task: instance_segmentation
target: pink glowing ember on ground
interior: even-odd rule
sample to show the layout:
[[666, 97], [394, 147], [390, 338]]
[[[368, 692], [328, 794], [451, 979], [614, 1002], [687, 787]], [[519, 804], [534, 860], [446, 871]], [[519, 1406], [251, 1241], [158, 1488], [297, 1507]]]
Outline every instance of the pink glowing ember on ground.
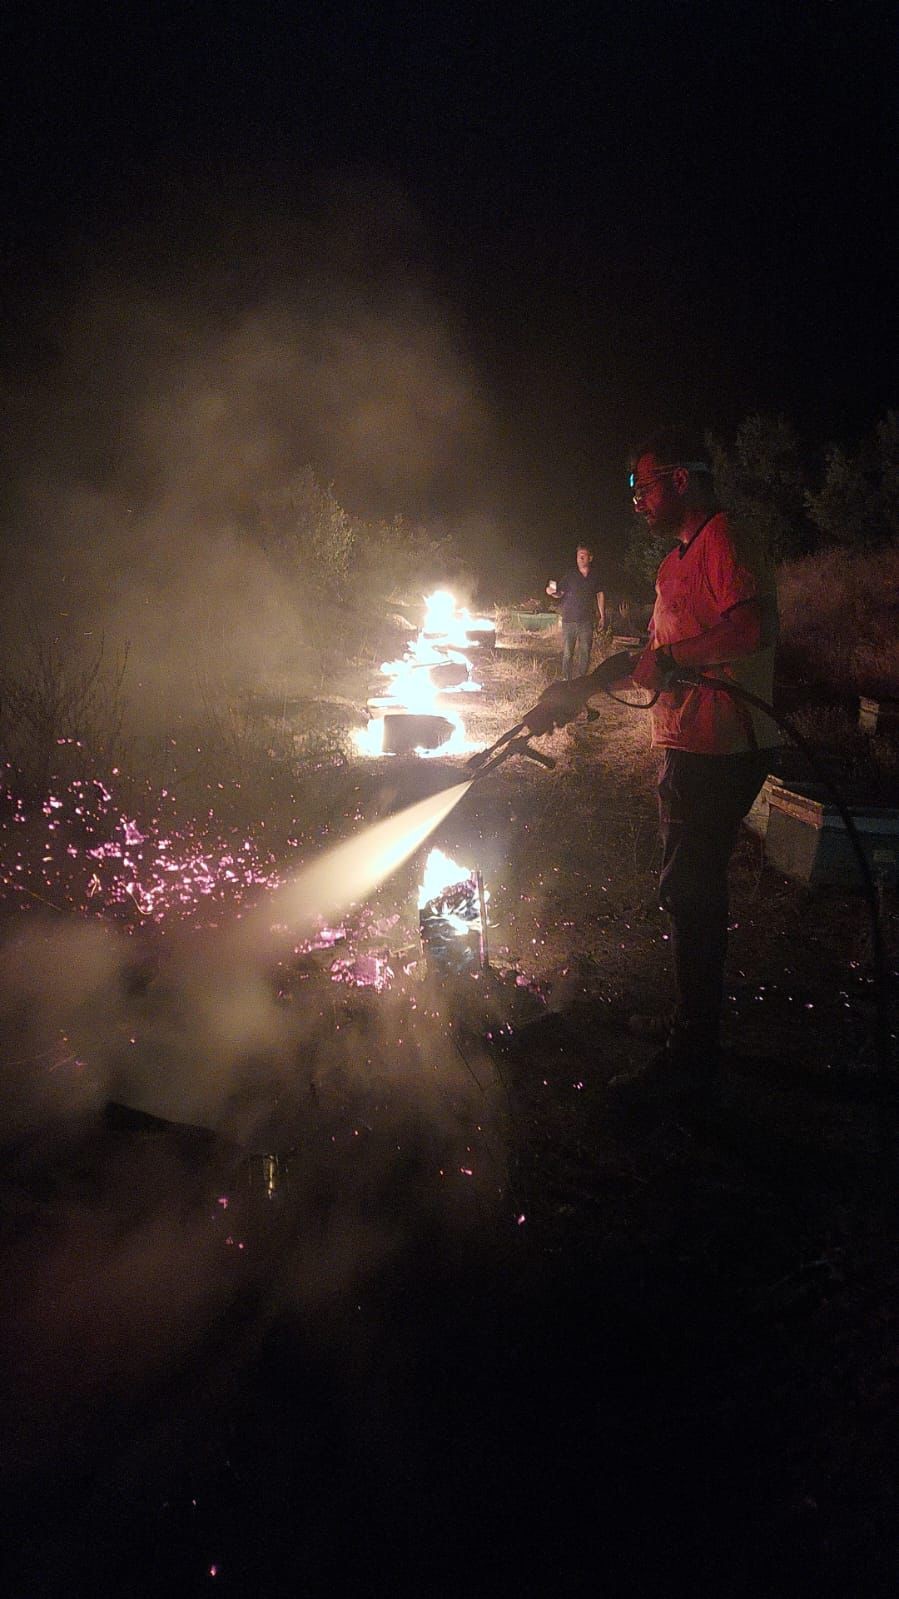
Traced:
[[360, 954], [346, 959], [338, 959], [332, 965], [330, 971], [332, 980], [360, 987], [370, 987], [380, 991], [388, 987], [395, 974], [385, 956]]
[[0, 894], [19, 898], [22, 908], [39, 903], [58, 910], [85, 911], [157, 923], [179, 920], [216, 925], [224, 907], [233, 908], [282, 883], [275, 858], [241, 830], [224, 828], [211, 814], [205, 823], [179, 821], [171, 794], [145, 795], [151, 820], [143, 823], [117, 809], [112, 792], [98, 779], [72, 781], [30, 812], [12, 787], [12, 774], [7, 766], [7, 780], [0, 788]]

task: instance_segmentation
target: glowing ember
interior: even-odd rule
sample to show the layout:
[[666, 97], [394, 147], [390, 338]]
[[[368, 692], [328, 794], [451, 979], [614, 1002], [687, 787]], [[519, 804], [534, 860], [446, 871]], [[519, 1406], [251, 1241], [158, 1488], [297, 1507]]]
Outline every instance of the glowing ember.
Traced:
[[334, 962], [331, 967], [330, 974], [333, 981], [360, 987], [370, 987], [380, 991], [387, 988], [395, 975], [386, 956], [360, 954], [348, 959], [341, 959]]
[[29, 810], [11, 786], [12, 774], [8, 767], [8, 782], [0, 788], [0, 894], [18, 897], [23, 907], [39, 903], [57, 909], [103, 913], [159, 923], [177, 920], [216, 925], [224, 907], [234, 908], [283, 881], [273, 855], [262, 850], [246, 832], [222, 827], [210, 811], [205, 825], [178, 819], [170, 791], [144, 795], [151, 818], [142, 824], [120, 810], [110, 789], [99, 779], [76, 780], [48, 795], [39, 808]]

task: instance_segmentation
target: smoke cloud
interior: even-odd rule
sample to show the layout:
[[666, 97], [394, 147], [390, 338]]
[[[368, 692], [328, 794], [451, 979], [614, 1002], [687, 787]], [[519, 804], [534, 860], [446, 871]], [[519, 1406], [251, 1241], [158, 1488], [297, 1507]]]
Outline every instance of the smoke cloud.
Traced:
[[[274, 1217], [279, 1261], [266, 1290], [275, 1302], [314, 1309], [340, 1302], [423, 1230], [464, 1228], [504, 1195], [495, 1087], [488, 1066], [474, 1075], [445, 1020], [408, 995], [340, 992], [325, 974], [281, 984], [290, 956], [270, 927], [276, 920], [297, 935], [313, 915], [367, 893], [427, 830], [401, 845], [382, 838], [383, 858], [317, 864], [312, 881], [221, 932], [139, 928], [135, 935], [85, 918], [34, 911], [7, 926], [0, 962], [1, 1131], [16, 1229], [8, 1263], [19, 1297], [5, 1330], [16, 1391], [10, 1425], [22, 1460], [63, 1449], [69, 1429], [86, 1426], [97, 1395], [109, 1400], [198, 1345], [242, 1282], [270, 1266]], [[242, 198], [217, 223], [191, 217], [189, 196], [101, 252], [67, 253], [68, 285], [25, 305], [19, 346], [6, 372], [8, 496], [4, 555], [6, 663], [15, 666], [35, 631], [55, 637], [62, 663], [105, 645], [109, 659], [130, 647], [126, 686], [139, 732], [166, 728], [216, 671], [247, 691], [272, 681], [320, 689], [323, 597], [275, 559], [258, 534], [266, 503], [309, 465], [355, 517], [430, 516], [441, 531], [463, 517], [481, 540], [490, 517], [483, 480], [490, 439], [489, 413], [464, 337], [422, 260], [417, 224], [395, 192], [340, 183], [313, 213], [263, 218]], [[290, 1177], [272, 1206], [258, 1188], [259, 1159], [274, 1151]], [[111, 1127], [109, 1106], [164, 1120]]]
[[[17, 1385], [12, 1421], [26, 1465], [63, 1448], [68, 1428], [82, 1429], [99, 1395], [107, 1403], [196, 1347], [246, 1278], [266, 1284], [262, 1320], [286, 1310], [315, 1318], [327, 1314], [426, 1238], [463, 1236], [508, 1202], [503, 1154], [504, 1101], [492, 1062], [473, 1037], [460, 1049], [458, 1021], [472, 1005], [483, 1030], [477, 984], [464, 996], [411, 984], [380, 992], [335, 989], [325, 958], [317, 974], [291, 975], [293, 941], [313, 924], [323, 904], [334, 914], [397, 867], [468, 789], [466, 783], [408, 808], [322, 856], [247, 918], [218, 931], [170, 933], [149, 959], [131, 935], [97, 924], [28, 917], [8, 941], [0, 965], [0, 1044], [4, 1053], [0, 1129], [20, 1222], [11, 1258], [20, 1296], [6, 1329]], [[110, 1104], [162, 1121], [105, 1126]], [[49, 1182], [53, 1196], [39, 1228], [28, 1193]], [[263, 1160], [278, 1174], [277, 1204], [263, 1190]]]
[[153, 208], [144, 224], [97, 250], [66, 254], [67, 283], [24, 305], [23, 330], [7, 370], [6, 475], [15, 486], [7, 519], [5, 577], [18, 598], [7, 626], [7, 648], [19, 647], [24, 622], [54, 625], [73, 647], [87, 636], [131, 647], [131, 687], [151, 709], [168, 677], [174, 700], [190, 687], [199, 654], [248, 677], [300, 668], [304, 633], [321, 598], [304, 573], [277, 570], [258, 535], [266, 504], [309, 465], [352, 515], [366, 520], [402, 514], [451, 529], [459, 518], [489, 520], [484, 501], [490, 430], [486, 403], [464, 335], [423, 259], [417, 220], [391, 185], [342, 179], [321, 184], [305, 208], [267, 209], [238, 192], [214, 220], [207, 199], [192, 216], [188, 198]]

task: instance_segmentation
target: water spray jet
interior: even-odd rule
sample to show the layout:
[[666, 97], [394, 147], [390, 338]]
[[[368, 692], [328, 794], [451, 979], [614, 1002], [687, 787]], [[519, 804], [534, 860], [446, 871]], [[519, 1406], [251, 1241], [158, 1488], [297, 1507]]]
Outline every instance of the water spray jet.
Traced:
[[321, 917], [333, 916], [366, 897], [398, 869], [456, 807], [472, 785], [473, 778], [418, 801], [395, 814], [377, 822], [313, 860], [274, 893], [250, 917], [244, 926], [258, 934], [284, 924], [294, 932]]

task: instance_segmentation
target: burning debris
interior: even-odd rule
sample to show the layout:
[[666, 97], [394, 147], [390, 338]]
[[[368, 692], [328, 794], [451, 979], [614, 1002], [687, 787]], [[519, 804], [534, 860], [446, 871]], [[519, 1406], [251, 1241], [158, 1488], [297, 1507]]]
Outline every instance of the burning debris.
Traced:
[[458, 718], [453, 719], [433, 714], [391, 712], [384, 716], [382, 726], [382, 753], [387, 754], [425, 753], [441, 750], [446, 754], [459, 725]]
[[474, 747], [468, 742], [461, 714], [447, 706], [445, 699], [482, 691], [474, 675], [470, 657], [480, 649], [495, 647], [496, 627], [488, 618], [473, 618], [466, 608], [459, 608], [449, 591], [438, 591], [426, 598], [425, 620], [422, 629], [400, 659], [382, 663], [381, 674], [387, 680], [382, 690], [368, 700], [371, 721], [355, 740], [360, 753], [371, 755], [413, 753], [420, 755], [467, 753]]
[[486, 904], [487, 896], [480, 870], [462, 867], [435, 847], [429, 854], [419, 894], [419, 929], [422, 947], [429, 969], [437, 975], [459, 975], [486, 968], [488, 963]]
[[353, 917], [347, 915], [337, 927], [321, 923], [311, 935], [295, 944], [280, 992], [286, 998], [295, 982], [327, 975], [333, 983], [381, 992], [408, 977], [419, 980], [426, 973], [440, 977], [486, 971], [488, 964], [486, 903], [489, 897], [479, 869], [462, 866], [436, 847], [429, 852], [417, 897], [418, 919], [418, 943], [409, 939], [399, 916], [373, 918], [364, 908]]
[[294, 943], [288, 960], [279, 967], [278, 996], [283, 999], [292, 997], [298, 983], [328, 977], [333, 983], [380, 992], [391, 986], [397, 978], [411, 974], [418, 959], [418, 948], [403, 936], [399, 913], [374, 917], [364, 905], [333, 926], [321, 921], [309, 936]]
[[426, 615], [423, 630], [423, 638], [437, 648], [453, 648], [464, 651], [480, 648], [492, 648], [496, 641], [495, 623], [484, 617], [473, 618], [466, 607], [457, 607], [451, 592], [437, 591], [426, 599]]

